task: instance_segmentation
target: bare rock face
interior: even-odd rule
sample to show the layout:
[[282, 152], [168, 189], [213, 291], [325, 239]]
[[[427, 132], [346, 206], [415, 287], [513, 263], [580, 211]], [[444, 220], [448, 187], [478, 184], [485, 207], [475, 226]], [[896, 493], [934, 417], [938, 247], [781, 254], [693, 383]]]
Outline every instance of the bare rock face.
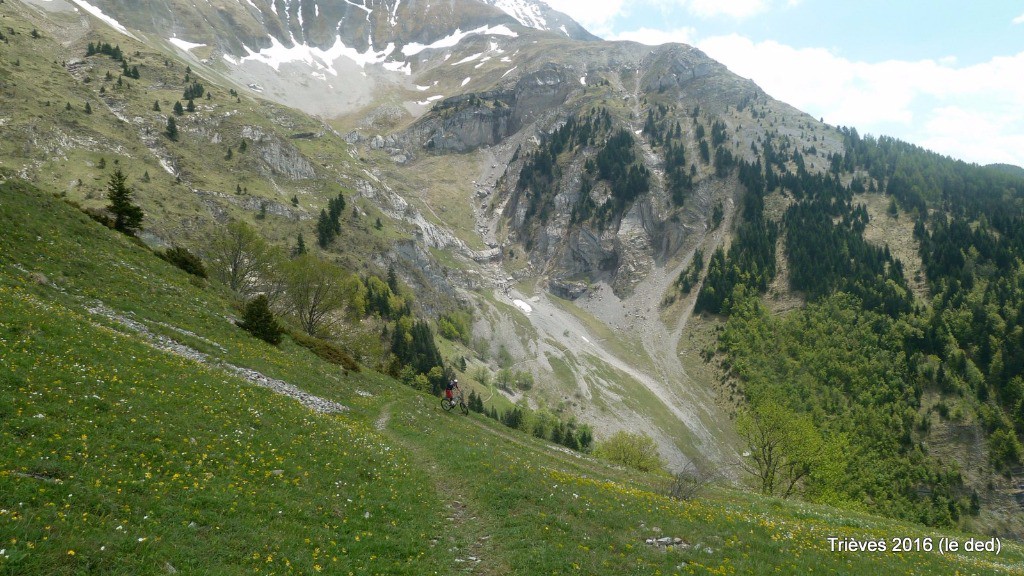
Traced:
[[300, 151], [289, 143], [275, 136], [265, 134], [257, 128], [245, 127], [242, 131], [243, 137], [254, 141], [258, 153], [264, 164], [261, 168], [265, 176], [281, 175], [294, 180], [316, 178], [316, 173], [313, 167]]
[[558, 279], [549, 279], [547, 288], [550, 293], [558, 297], [569, 300], [575, 300], [581, 297], [587, 293], [589, 288], [586, 283], [579, 281], [569, 281]]
[[514, 92], [514, 112], [515, 126], [519, 127], [535, 119], [539, 112], [563, 105], [573, 87], [571, 79], [571, 71], [567, 66], [549, 63], [532, 73], [525, 75], [517, 82]]
[[570, 81], [570, 70], [563, 65], [547, 64], [537, 71], [523, 76], [511, 89], [459, 95], [443, 100], [436, 105], [433, 111], [416, 124], [406, 136], [420, 146], [437, 153], [464, 153], [483, 146], [491, 146], [499, 143], [537, 118], [538, 114], [564, 105], [573, 87]]

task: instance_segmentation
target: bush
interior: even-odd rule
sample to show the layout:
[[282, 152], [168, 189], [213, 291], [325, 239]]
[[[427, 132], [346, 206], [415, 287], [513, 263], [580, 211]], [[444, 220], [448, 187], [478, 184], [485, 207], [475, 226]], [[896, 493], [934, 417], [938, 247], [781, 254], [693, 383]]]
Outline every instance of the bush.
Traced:
[[998, 470], [1008, 470], [1021, 463], [1022, 457], [1024, 454], [1024, 449], [1011, 428], [999, 428], [989, 437], [990, 457]]
[[266, 295], [260, 295], [247, 303], [243, 315], [243, 320], [237, 325], [256, 337], [276, 346], [281, 342], [283, 331], [270, 310]]
[[664, 466], [654, 441], [650, 436], [642, 433], [637, 434], [624, 431], [619, 431], [608, 439], [597, 444], [593, 452], [594, 455], [610, 462], [645, 472], [662, 470]]
[[190, 274], [205, 279], [207, 275], [204, 264], [200, 258], [183, 247], [175, 246], [159, 254], [161, 258]]
[[666, 490], [666, 495], [673, 499], [685, 501], [692, 500], [701, 494], [706, 488], [711, 483], [717, 478], [718, 474], [707, 462], [696, 463], [691, 461], [686, 464], [683, 469], [676, 473], [673, 477]]
[[298, 331], [291, 331], [289, 334], [295, 343], [309, 350], [322, 359], [330, 363], [343, 367], [346, 371], [359, 372], [361, 368], [354, 358], [339, 346], [333, 343], [319, 338], [313, 337]]
[[533, 388], [534, 380], [532, 373], [520, 371], [517, 371], [514, 376], [515, 385], [521, 390], [528, 391]]

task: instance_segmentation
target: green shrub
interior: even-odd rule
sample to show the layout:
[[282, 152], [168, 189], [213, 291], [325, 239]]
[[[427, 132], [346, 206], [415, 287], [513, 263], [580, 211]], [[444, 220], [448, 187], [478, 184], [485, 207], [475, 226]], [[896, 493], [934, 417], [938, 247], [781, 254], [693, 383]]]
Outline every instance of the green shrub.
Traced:
[[299, 345], [308, 349], [322, 359], [330, 363], [341, 366], [347, 371], [355, 372], [359, 372], [361, 369], [358, 363], [351, 355], [339, 346], [331, 342], [319, 338], [313, 337], [298, 331], [291, 331], [289, 334], [294, 342]]
[[657, 446], [651, 437], [642, 433], [637, 434], [624, 431], [619, 431], [606, 440], [597, 444], [594, 449], [593, 454], [598, 457], [617, 464], [645, 472], [662, 470], [664, 465], [658, 453]]
[[207, 274], [204, 264], [200, 258], [183, 247], [175, 246], [159, 254], [161, 258], [181, 269], [186, 272], [200, 278], [207, 278]]

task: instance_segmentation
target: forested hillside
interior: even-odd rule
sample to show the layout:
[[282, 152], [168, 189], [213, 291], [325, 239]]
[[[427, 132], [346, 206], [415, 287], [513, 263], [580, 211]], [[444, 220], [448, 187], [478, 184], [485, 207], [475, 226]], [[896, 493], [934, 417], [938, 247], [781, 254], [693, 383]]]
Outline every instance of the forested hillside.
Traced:
[[[762, 165], [741, 163], [739, 176], [746, 189], [742, 220], [732, 247], [713, 254], [695, 309], [728, 315], [719, 345], [723, 367], [740, 382], [749, 408], [740, 414], [740, 431], [754, 450], [765, 443], [756, 436], [775, 425], [801, 432], [803, 449], [790, 448], [774, 464], [755, 457], [751, 469], [766, 493], [799, 493], [812, 500], [829, 501], [935, 525], [952, 525], [978, 512], [982, 504], [996, 502], [1024, 455], [1019, 437], [1024, 430], [1024, 181], [1017, 173], [955, 161], [890, 138], [861, 138], [855, 130], [842, 128], [845, 153], [830, 155], [828, 172], [813, 175], [804, 168], [804, 150], [777, 148], [770, 139], [761, 145]], [[866, 241], [864, 232], [870, 220], [865, 199], [879, 193], [891, 198], [883, 219], [911, 219], [926, 277], [927, 293], [916, 298], [910, 289], [903, 264], [886, 246]], [[773, 193], [787, 206], [780, 223], [790, 290], [806, 299], [807, 307], [784, 315], [773, 315], [755, 298], [775, 276], [776, 223], [763, 214], [764, 198]], [[932, 451], [934, 428], [967, 425], [983, 430], [987, 463], [981, 470], [963, 470], [955, 459]], [[676, 284], [687, 289], [694, 283], [692, 270]]]

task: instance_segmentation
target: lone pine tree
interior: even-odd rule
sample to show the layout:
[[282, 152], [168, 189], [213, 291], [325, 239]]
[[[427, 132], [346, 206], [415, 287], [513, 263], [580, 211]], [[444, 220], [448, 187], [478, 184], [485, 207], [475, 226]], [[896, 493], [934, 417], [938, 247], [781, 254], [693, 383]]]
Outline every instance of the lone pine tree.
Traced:
[[177, 141], [179, 133], [174, 116], [168, 116], [167, 124], [166, 126], [165, 133], [168, 138], [173, 141]]
[[110, 202], [107, 208], [115, 216], [114, 229], [129, 235], [134, 235], [140, 226], [144, 216], [142, 209], [133, 203], [133, 191], [126, 183], [126, 177], [118, 167], [111, 175], [108, 184], [108, 198]]

